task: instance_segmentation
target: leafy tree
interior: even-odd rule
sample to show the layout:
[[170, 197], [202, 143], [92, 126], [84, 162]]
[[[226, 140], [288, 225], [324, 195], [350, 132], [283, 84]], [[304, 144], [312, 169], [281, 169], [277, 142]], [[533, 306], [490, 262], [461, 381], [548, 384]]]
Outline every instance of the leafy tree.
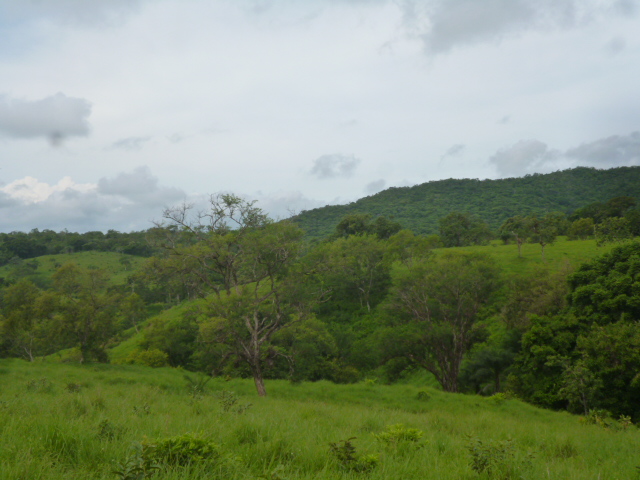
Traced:
[[2, 301], [2, 316], [0, 316], [0, 332], [9, 352], [32, 361], [37, 356], [50, 353], [57, 343], [52, 333], [51, 323], [55, 312], [56, 302], [51, 293], [41, 291], [29, 280], [23, 279], [4, 289]]
[[541, 246], [541, 255], [544, 260], [544, 250], [547, 245], [552, 245], [556, 240], [558, 233], [558, 218], [552, 214], [548, 214], [540, 218], [534, 215], [534, 216], [529, 217], [529, 223], [533, 240]]
[[355, 213], [344, 216], [336, 226], [335, 231], [335, 236], [339, 238], [342, 237], [347, 237], [351, 235], [374, 235], [379, 239], [386, 239], [402, 229], [401, 225], [390, 218], [379, 216], [372, 223], [371, 215]]
[[618, 243], [623, 242], [632, 238], [629, 222], [626, 218], [620, 217], [610, 217], [603, 220], [600, 224], [596, 225], [595, 230], [596, 244], [600, 246], [611, 243]]
[[453, 212], [440, 220], [440, 237], [445, 247], [456, 247], [472, 245], [480, 245], [488, 243], [491, 237], [490, 229], [486, 223], [469, 213]]
[[389, 331], [387, 346], [392, 342], [397, 350], [390, 354], [396, 356], [402, 355], [433, 374], [446, 391], [458, 392], [458, 378], [463, 357], [477, 339], [478, 322], [481, 311], [490, 301], [499, 284], [498, 271], [490, 258], [482, 255], [465, 255], [446, 253], [424, 262], [421, 266], [401, 275], [396, 279], [391, 293], [390, 306], [392, 315], [397, 315], [396, 333]]
[[581, 218], [574, 221], [571, 225], [568, 232], [570, 239], [576, 239], [585, 240], [591, 236], [595, 234], [595, 225], [593, 219], [589, 217], [590, 218]]
[[57, 318], [57, 332], [60, 338], [65, 339], [69, 346], [75, 346], [80, 350], [80, 362], [92, 360], [107, 361], [105, 348], [115, 329], [114, 321], [117, 314], [117, 297], [106, 292], [107, 279], [106, 272], [100, 269], [84, 269], [73, 263], [67, 263], [59, 268], [53, 275], [54, 288], [59, 297], [59, 314]]
[[259, 396], [266, 395], [263, 371], [264, 364], [273, 351], [271, 341], [274, 334], [300, 320], [311, 302], [304, 292], [304, 283], [295, 274], [294, 266], [301, 252], [302, 231], [291, 223], [284, 222], [274, 223], [253, 203], [231, 194], [211, 195], [209, 210], [192, 216], [192, 206], [187, 205], [165, 210], [163, 216], [168, 223], [164, 231], [165, 237], [162, 246], [172, 258], [183, 261], [178, 266], [199, 280], [205, 300], [201, 312], [204, 317], [200, 321], [200, 338], [202, 342], [218, 344], [224, 351], [225, 356], [238, 358], [250, 368]]
[[532, 227], [530, 219], [518, 215], [510, 218], [505, 221], [500, 228], [499, 231], [500, 236], [506, 239], [512, 237], [515, 239], [518, 249], [518, 256], [522, 257], [522, 245], [532, 233]]

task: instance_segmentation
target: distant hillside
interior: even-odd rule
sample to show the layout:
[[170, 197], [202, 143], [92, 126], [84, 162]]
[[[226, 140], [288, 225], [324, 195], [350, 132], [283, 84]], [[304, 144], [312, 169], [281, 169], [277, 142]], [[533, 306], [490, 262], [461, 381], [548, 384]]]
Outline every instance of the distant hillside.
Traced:
[[428, 234], [438, 233], [438, 220], [454, 211], [468, 212], [479, 216], [494, 229], [498, 228], [504, 220], [514, 215], [535, 213], [540, 214], [557, 211], [569, 214], [579, 208], [594, 202], [603, 202], [613, 197], [625, 195], [640, 199], [640, 167], [621, 167], [607, 170], [579, 167], [574, 169], [545, 174], [534, 174], [523, 177], [497, 180], [453, 179], [434, 181], [411, 187], [394, 187], [346, 205], [327, 206], [303, 212], [292, 218], [312, 237], [324, 237], [332, 233], [335, 226], [344, 215], [354, 213], [367, 213], [373, 216], [391, 216], [403, 226], [417, 233]]

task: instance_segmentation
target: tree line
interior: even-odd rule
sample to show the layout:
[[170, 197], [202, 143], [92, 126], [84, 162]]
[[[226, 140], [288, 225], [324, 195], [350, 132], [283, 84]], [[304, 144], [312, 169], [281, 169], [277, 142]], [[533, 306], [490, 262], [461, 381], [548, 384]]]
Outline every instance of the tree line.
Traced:
[[[73, 348], [78, 361], [106, 361], [108, 348], [138, 329], [141, 341], [129, 361], [157, 366], [166, 364], [218, 375], [253, 377], [259, 395], [266, 395], [265, 378], [287, 378], [294, 382], [326, 379], [341, 383], [355, 382], [369, 375], [391, 383], [420, 369], [431, 373], [445, 391], [488, 394], [508, 390], [533, 404], [579, 411], [603, 408], [617, 414], [640, 416], [639, 350], [640, 243], [624, 243], [607, 256], [584, 265], [575, 272], [555, 272], [542, 268], [531, 275], [507, 277], [488, 255], [441, 247], [488, 243], [490, 230], [475, 215], [454, 213], [440, 220], [440, 235], [421, 236], [403, 228], [395, 219], [357, 214], [345, 216], [324, 241], [306, 242], [303, 231], [291, 221], [274, 222], [253, 203], [233, 195], [212, 195], [207, 212], [195, 212], [187, 205], [165, 210], [162, 221], [147, 232], [148, 247], [157, 253], [130, 275], [125, 285], [109, 287], [103, 270], [62, 264], [53, 275], [51, 289], [41, 289], [25, 278], [3, 288], [1, 297], [0, 354], [33, 359], [66, 348]], [[575, 218], [552, 214], [541, 217], [530, 215], [511, 217], [501, 228], [503, 242], [534, 242], [543, 248], [584, 218], [593, 219], [595, 236], [608, 219], [624, 219], [631, 234], [633, 199], [620, 197], [576, 211]], [[174, 315], [159, 315], [140, 326], [157, 306], [181, 305]], [[626, 241], [628, 236], [607, 241]]]

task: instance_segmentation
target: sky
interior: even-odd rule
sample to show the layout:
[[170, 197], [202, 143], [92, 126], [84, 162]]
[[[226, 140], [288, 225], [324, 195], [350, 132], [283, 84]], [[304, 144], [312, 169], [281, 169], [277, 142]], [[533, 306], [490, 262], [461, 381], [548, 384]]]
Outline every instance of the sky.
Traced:
[[0, 232], [46, 229], [78, 231], [143, 230], [162, 220], [163, 209], [186, 202], [200, 208], [211, 193], [233, 193], [254, 201], [275, 219], [329, 204], [347, 203], [390, 187], [409, 186], [447, 178], [506, 178], [586, 166], [600, 169], [640, 164], [640, 0], [19, 0], [0, 0]]

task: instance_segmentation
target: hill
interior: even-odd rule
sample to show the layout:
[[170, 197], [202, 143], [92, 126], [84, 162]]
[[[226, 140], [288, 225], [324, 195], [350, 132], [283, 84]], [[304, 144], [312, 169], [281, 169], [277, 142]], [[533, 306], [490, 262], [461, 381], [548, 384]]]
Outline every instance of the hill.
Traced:
[[494, 229], [498, 228], [506, 219], [515, 215], [542, 214], [558, 211], [568, 214], [581, 207], [596, 202], [603, 202], [617, 196], [627, 195], [640, 200], [640, 167], [622, 167], [606, 170], [580, 167], [573, 169], [546, 174], [534, 174], [523, 177], [496, 180], [456, 179], [434, 181], [411, 187], [394, 187], [345, 205], [327, 206], [303, 212], [292, 218], [313, 238], [326, 237], [332, 233], [335, 226], [344, 215], [356, 213], [392, 217], [404, 227], [421, 234], [438, 234], [438, 220], [454, 211], [469, 212], [483, 219]]
[[290, 479], [398, 479], [551, 478], [574, 479], [599, 478], [615, 479], [635, 478], [640, 433], [636, 427], [610, 420], [608, 428], [581, 422], [579, 417], [540, 409], [502, 395], [487, 398], [449, 393], [413, 384], [387, 386], [368, 381], [353, 385], [335, 385], [325, 381], [295, 385], [285, 381], [269, 381], [270, 397], [256, 398], [251, 380], [214, 378], [205, 383], [205, 378], [176, 369], [128, 366], [31, 363], [15, 360], [0, 360], [0, 478], [67, 479], [131, 479], [136, 478], [245, 479], [249, 478]]

